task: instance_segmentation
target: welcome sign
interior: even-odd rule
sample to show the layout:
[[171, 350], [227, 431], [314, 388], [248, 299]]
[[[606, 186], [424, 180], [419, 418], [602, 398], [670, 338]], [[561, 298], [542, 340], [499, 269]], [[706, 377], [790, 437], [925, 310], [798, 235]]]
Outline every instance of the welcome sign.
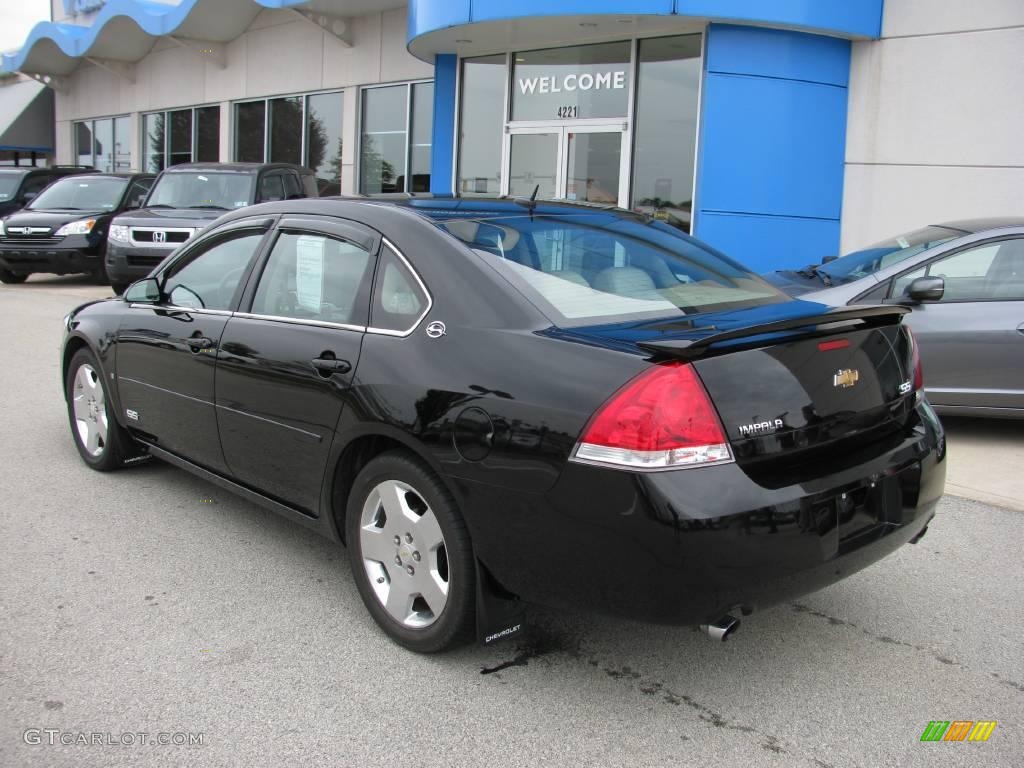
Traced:
[[631, 47], [629, 42], [617, 42], [515, 53], [511, 89], [513, 121], [556, 121], [596, 118], [625, 118], [628, 112], [628, 97], [632, 80]]
[[621, 90], [626, 88], [627, 82], [626, 74], [624, 70], [593, 73], [570, 73], [562, 75], [554, 75], [519, 78], [518, 85], [520, 90], [523, 95], [538, 93], [542, 94], [609, 89]]

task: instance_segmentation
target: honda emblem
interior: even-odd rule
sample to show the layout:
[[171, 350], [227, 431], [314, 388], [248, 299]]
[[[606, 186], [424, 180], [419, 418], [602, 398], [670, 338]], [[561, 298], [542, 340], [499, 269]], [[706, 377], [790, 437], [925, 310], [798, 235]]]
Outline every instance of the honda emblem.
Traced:
[[152, 236], [153, 242], [162, 244], [166, 242], [167, 236], [165, 231], [154, 231]]

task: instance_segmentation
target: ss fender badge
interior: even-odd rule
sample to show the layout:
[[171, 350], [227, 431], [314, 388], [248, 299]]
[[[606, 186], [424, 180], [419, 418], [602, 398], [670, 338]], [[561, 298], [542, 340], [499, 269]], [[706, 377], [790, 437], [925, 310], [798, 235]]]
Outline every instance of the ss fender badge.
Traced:
[[913, 387], [911, 381], [906, 381], [901, 384], [899, 388], [899, 394], [904, 395], [910, 393]]
[[444, 323], [440, 321], [432, 321], [427, 325], [425, 331], [429, 338], [436, 339], [440, 338], [446, 335], [446, 327]]
[[137, 411], [131, 409], [127, 409], [126, 414], [127, 418], [134, 421], [139, 421], [139, 415]]
[[859, 371], [856, 369], [840, 369], [833, 377], [833, 386], [837, 388], [849, 388], [854, 386], [859, 380]]

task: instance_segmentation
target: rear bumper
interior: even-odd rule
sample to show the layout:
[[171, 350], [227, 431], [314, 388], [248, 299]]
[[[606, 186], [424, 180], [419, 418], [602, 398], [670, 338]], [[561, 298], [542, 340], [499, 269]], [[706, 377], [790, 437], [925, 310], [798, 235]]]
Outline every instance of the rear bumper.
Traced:
[[109, 242], [106, 254], [106, 270], [111, 282], [127, 284], [147, 276], [168, 256], [175, 252], [175, 247], [162, 248], [152, 247], [142, 247], [124, 244]]
[[23, 243], [14, 244], [6, 243], [0, 244], [0, 267], [15, 274], [49, 273], [54, 274], [70, 274], [92, 272], [101, 266], [102, 244], [91, 243], [85, 236], [67, 236], [58, 243]]
[[738, 464], [639, 475], [570, 463], [552, 490], [545, 495], [509, 497], [508, 489], [458, 482], [477, 555], [504, 588], [531, 602], [610, 613], [647, 621], [674, 624], [702, 623], [739, 608], [748, 613], [825, 587], [877, 561], [920, 534], [932, 519], [945, 482], [945, 439], [931, 406], [919, 404], [913, 426], [878, 450], [878, 454], [851, 466], [838, 467], [778, 488], [755, 483]]

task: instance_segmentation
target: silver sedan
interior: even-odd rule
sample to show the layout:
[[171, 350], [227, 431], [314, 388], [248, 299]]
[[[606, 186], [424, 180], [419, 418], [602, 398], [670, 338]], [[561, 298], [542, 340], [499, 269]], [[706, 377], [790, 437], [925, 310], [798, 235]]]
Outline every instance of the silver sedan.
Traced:
[[933, 225], [802, 270], [773, 272], [764, 277], [786, 292], [803, 299], [837, 306], [864, 303], [898, 303], [913, 307], [906, 319], [918, 340], [928, 398], [940, 413], [951, 415], [1024, 418], [1024, 218], [1010, 219], [981, 219]]

